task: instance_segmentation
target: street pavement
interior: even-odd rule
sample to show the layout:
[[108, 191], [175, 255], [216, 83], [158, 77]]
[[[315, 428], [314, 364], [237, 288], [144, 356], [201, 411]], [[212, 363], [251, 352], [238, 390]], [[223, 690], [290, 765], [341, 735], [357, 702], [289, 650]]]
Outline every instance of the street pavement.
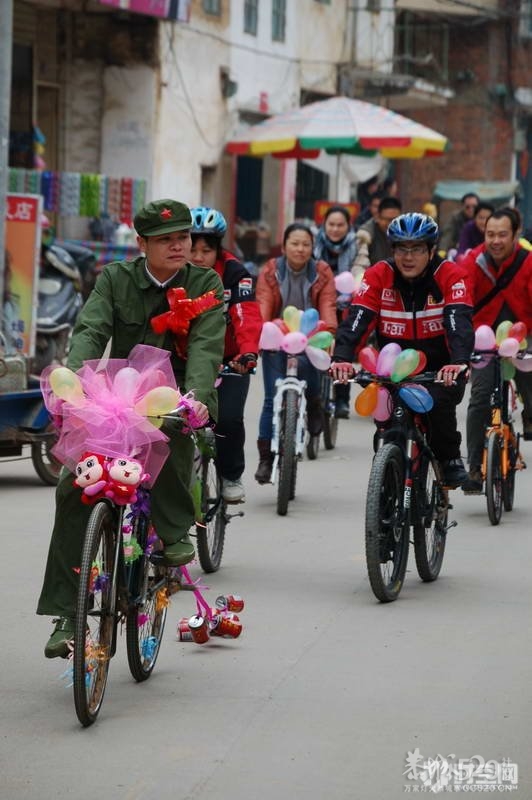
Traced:
[[358, 417], [342, 422], [337, 449], [300, 464], [296, 497], [284, 519], [276, 515], [274, 487], [259, 487], [251, 478], [256, 467], [255, 434], [260, 401], [260, 379], [255, 378], [249, 402], [245, 516], [230, 523], [221, 571], [204, 578], [213, 601], [220, 593], [240, 593], [245, 599], [243, 636], [236, 640], [212, 640], [204, 646], [176, 641], [177, 619], [195, 613], [190, 593], [173, 596], [159, 660], [150, 681], [137, 685], [128, 673], [123, 636], [113, 661], [103, 707], [96, 725], [83, 730], [75, 718], [72, 691], [61, 677], [65, 661], [43, 659], [43, 646], [51, 630], [50, 619], [35, 616], [53, 514], [53, 490], [40, 484], [29, 462], [0, 463], [1, 535], [4, 567], [1, 662], [2, 745], [0, 797], [10, 800], [156, 800], [392, 800], [422, 790], [423, 774], [408, 772], [412, 763], [435, 765], [437, 756], [475, 761], [477, 790], [486, 774], [483, 762], [508, 760], [518, 766], [518, 787], [509, 794], [527, 800], [532, 797], [530, 733], [532, 649], [530, 639], [532, 568], [532, 445], [524, 444], [531, 468], [518, 476], [515, 511], [505, 514], [498, 528], [489, 525], [484, 497], [469, 497], [454, 491], [452, 516], [460, 524], [450, 531], [441, 577], [434, 584], [423, 584], [417, 576], [412, 552], [402, 596], [395, 603], [382, 605], [372, 595], [366, 575], [364, 552], [364, 505], [371, 454], [372, 422]]

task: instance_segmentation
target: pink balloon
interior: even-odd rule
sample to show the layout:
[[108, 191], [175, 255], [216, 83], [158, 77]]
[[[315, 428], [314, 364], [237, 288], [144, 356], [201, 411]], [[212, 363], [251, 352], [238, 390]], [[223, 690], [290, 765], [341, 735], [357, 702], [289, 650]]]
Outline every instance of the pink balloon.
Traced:
[[532, 356], [521, 358], [512, 358], [511, 361], [515, 366], [517, 370], [524, 372], [532, 372]]
[[496, 343], [494, 330], [487, 325], [480, 325], [475, 332], [475, 350], [488, 350], [495, 349]]
[[274, 322], [267, 321], [263, 325], [258, 348], [268, 350], [279, 350], [283, 341], [285, 335], [279, 327]]
[[344, 271], [335, 276], [334, 280], [337, 292], [341, 294], [345, 294], [350, 295], [355, 291], [356, 285], [355, 279], [353, 275], [348, 271]]
[[384, 346], [380, 352], [377, 360], [376, 369], [377, 374], [384, 377], [390, 375], [397, 357], [401, 351], [401, 348], [399, 344], [393, 342]]
[[331, 361], [330, 355], [326, 351], [309, 345], [305, 349], [305, 353], [312, 365], [317, 369], [321, 371], [325, 371], [329, 368]]
[[364, 370], [375, 373], [379, 354], [375, 347], [371, 346], [366, 346], [361, 349], [358, 354], [358, 360]]
[[376, 405], [372, 415], [376, 421], [386, 421], [390, 416], [393, 409], [393, 406], [390, 393], [386, 387], [379, 386]]
[[519, 341], [512, 337], [508, 337], [503, 339], [498, 348], [499, 355], [506, 357], [514, 357], [518, 353], [519, 349]]
[[288, 354], [298, 354], [304, 351], [307, 345], [308, 341], [307, 337], [299, 331], [292, 331], [286, 334], [285, 334], [281, 343], [281, 349]]

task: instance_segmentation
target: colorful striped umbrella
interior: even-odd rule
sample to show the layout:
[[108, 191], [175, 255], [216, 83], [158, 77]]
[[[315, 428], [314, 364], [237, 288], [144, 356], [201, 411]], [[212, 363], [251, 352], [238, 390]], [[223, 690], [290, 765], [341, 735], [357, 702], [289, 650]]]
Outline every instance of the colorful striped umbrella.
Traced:
[[433, 130], [384, 107], [355, 99], [337, 96], [326, 100], [313, 103], [273, 116], [261, 123], [249, 127], [226, 144], [226, 150], [232, 154], [261, 156], [269, 154], [280, 157], [303, 159], [316, 158], [322, 150], [331, 154], [374, 155], [378, 153], [388, 159], [407, 158], [417, 158], [443, 154], [448, 144], [447, 138]]

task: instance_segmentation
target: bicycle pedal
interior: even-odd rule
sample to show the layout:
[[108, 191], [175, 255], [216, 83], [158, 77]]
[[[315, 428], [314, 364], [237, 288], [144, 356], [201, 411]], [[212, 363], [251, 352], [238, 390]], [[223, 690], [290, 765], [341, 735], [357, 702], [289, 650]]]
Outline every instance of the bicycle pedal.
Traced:
[[234, 517], [242, 517], [246, 514], [245, 513], [244, 511], [239, 511], [231, 514], [227, 514], [226, 512], [226, 518], [229, 520], [233, 518]]

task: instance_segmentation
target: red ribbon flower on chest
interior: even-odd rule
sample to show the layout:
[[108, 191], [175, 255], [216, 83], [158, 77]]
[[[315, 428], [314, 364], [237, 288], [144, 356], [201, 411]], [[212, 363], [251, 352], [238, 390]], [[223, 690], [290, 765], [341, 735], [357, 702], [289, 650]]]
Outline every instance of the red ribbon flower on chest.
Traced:
[[196, 298], [188, 298], [185, 288], [179, 287], [169, 289], [166, 294], [170, 310], [151, 319], [151, 326], [156, 335], [169, 331], [178, 335], [184, 335], [188, 334], [190, 323], [195, 317], [216, 306], [222, 302], [217, 298], [214, 289]]

